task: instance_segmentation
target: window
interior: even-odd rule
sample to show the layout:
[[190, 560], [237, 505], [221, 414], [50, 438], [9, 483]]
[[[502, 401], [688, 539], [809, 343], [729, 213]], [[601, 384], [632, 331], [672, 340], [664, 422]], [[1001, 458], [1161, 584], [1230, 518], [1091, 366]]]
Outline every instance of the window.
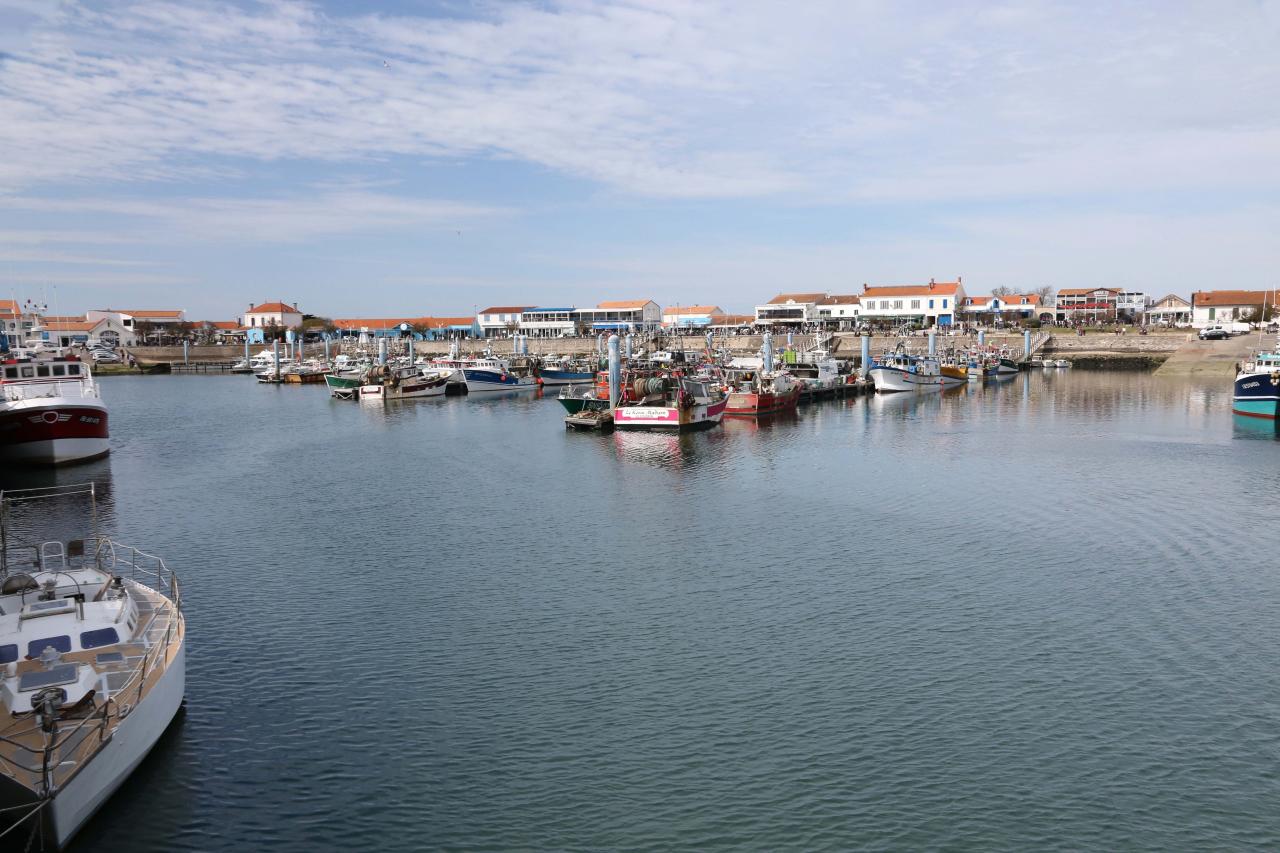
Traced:
[[921, 304], [921, 300], [917, 299], [913, 299], [915, 300], [911, 300], [911, 309], [919, 309]]
[[901, 309], [903, 306], [903, 300], [893, 300], [893, 309]]
[[935, 301], [936, 300], [930, 299], [928, 303], [928, 305], [929, 309], [933, 309], [935, 307], [934, 305]]
[[80, 371], [80, 366], [77, 364], [67, 365], [67, 371], [68, 375], [79, 375]]
[[948, 300], [944, 298], [942, 301], [942, 308], [945, 309], [948, 307]]
[[0, 664], [6, 664], [16, 661], [18, 657], [18, 646], [15, 644], [8, 644], [4, 645], [0, 645]]
[[17, 379], [17, 369], [13, 367], [5, 368], [5, 379]]
[[54, 376], [64, 376], [66, 372], [65, 366], [60, 364], [56, 364], [52, 366], [52, 372]]
[[118, 643], [119, 639], [116, 629], [112, 627], [108, 627], [80, 633], [80, 644], [83, 649], [90, 649]]
[[37, 377], [47, 377], [50, 375], [49, 366], [45, 365], [39, 365], [37, 368]]
[[71, 648], [71, 641], [69, 635], [60, 635], [41, 639], [29, 642], [28, 647], [27, 656], [33, 658], [37, 658], [46, 647], [53, 647], [58, 651], [64, 653], [70, 652]]
[[34, 368], [30, 366], [25, 366], [21, 368], [21, 374], [22, 378], [34, 378]]

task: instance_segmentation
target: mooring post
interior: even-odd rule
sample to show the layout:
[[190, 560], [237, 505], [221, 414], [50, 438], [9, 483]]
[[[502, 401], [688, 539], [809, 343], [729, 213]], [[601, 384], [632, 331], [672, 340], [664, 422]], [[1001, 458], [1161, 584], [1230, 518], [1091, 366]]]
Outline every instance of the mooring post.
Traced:
[[870, 360], [871, 338], [869, 334], [865, 334], [861, 336], [861, 373], [864, 380], [869, 378]]
[[930, 329], [928, 333], [928, 356], [936, 356], [937, 351], [936, 340], [936, 330]]
[[1024, 360], [1029, 360], [1031, 356], [1031, 330], [1024, 330]]
[[617, 334], [611, 334], [608, 340], [609, 381], [610, 409], [615, 409], [619, 403], [620, 395], [621, 368], [620, 359], [620, 343]]

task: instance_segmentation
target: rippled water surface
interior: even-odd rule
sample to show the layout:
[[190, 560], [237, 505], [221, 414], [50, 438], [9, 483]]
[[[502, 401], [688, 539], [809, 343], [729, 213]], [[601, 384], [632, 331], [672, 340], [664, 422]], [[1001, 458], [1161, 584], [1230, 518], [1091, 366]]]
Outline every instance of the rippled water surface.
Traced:
[[[189, 642], [187, 707], [150, 759], [82, 834], [76, 850], [573, 849], [1218, 849], [1280, 846], [1280, 676], [1276, 665], [1280, 628], [1280, 446], [1269, 426], [1229, 415], [1229, 390], [1137, 375], [1071, 371], [925, 399], [895, 397], [820, 404], [768, 424], [740, 422], [689, 437], [566, 434], [553, 399], [449, 398], [386, 407], [330, 401], [322, 387], [264, 388], [243, 377], [139, 377], [102, 380], [113, 414], [110, 459], [56, 474], [63, 483], [93, 478], [105, 491], [103, 523], [117, 537], [163, 555], [183, 578]], [[7, 473], [6, 486], [49, 484], [56, 475]]]

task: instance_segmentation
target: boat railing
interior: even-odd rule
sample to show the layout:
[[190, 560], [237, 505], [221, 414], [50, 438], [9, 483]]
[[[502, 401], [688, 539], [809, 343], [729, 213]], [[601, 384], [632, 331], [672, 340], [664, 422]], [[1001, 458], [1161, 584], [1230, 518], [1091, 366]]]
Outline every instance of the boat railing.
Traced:
[[181, 610], [180, 586], [177, 574], [167, 567], [162, 558], [139, 550], [135, 547], [122, 544], [104, 536], [98, 537], [95, 552], [95, 562], [99, 569], [150, 587], [171, 600], [177, 609]]

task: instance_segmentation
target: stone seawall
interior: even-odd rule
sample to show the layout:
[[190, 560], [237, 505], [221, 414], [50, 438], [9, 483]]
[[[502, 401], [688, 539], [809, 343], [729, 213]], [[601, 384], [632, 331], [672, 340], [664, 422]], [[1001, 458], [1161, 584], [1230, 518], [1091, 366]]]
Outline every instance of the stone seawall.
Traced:
[[[1149, 368], [1160, 364], [1194, 336], [1185, 332], [1117, 335], [1102, 333], [1081, 335], [1053, 333], [1040, 354], [1070, 360], [1083, 367]], [[595, 352], [596, 338], [528, 338], [529, 355], [557, 355], [586, 356]], [[191, 346], [187, 354], [188, 361], [195, 363], [235, 362], [243, 358], [244, 346]], [[185, 355], [180, 347], [128, 347], [127, 352], [143, 365], [181, 363]], [[904, 337], [884, 335], [872, 336], [871, 349], [874, 356], [892, 350], [901, 343], [914, 352], [925, 352], [929, 337], [918, 334]], [[715, 338], [716, 348], [723, 347], [726, 340], [731, 351], [738, 354], [754, 354], [761, 349], [763, 338], [757, 334]], [[861, 350], [861, 337], [853, 333], [839, 333], [834, 336], [833, 351], [838, 358], [857, 359]], [[487, 346], [496, 354], [506, 356], [513, 352], [513, 340], [495, 339], [487, 341], [460, 341], [461, 352], [476, 352]], [[1020, 358], [1024, 347], [1022, 334], [992, 334], [985, 337], [988, 346], [1006, 348]], [[416, 341], [414, 348], [417, 354], [429, 357], [444, 355], [450, 351], [451, 341]], [[701, 349], [706, 345], [703, 336], [666, 337], [661, 344], [669, 348]], [[936, 342], [940, 352], [953, 347], [966, 348], [976, 344], [976, 336], [939, 335]], [[813, 335], [793, 335], [794, 347], [803, 350], [813, 346]], [[307, 344], [306, 356], [321, 356], [325, 348], [320, 344]], [[775, 349], [780, 352], [786, 344], [785, 334], [774, 335]], [[403, 342], [392, 341], [391, 352], [403, 352]], [[340, 352], [339, 345], [335, 342], [329, 345], [332, 355]], [[254, 354], [263, 349], [263, 345], [255, 344], [250, 348]], [[637, 339], [634, 346], [647, 346]]]

